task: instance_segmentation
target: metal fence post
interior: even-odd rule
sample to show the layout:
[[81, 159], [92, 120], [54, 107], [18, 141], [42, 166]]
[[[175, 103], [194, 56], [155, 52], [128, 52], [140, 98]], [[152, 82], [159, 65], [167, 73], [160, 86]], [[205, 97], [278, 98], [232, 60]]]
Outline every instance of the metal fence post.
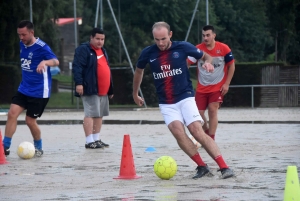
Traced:
[[254, 107], [254, 86], [251, 86], [251, 105], [253, 109]]

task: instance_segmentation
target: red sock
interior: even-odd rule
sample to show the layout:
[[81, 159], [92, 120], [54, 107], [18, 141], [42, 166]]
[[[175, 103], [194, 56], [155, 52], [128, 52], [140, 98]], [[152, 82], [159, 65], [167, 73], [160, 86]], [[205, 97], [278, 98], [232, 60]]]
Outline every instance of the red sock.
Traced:
[[219, 155], [214, 159], [218, 165], [220, 169], [227, 168], [228, 168], [228, 167], [223, 158], [222, 155]]
[[209, 134], [209, 129], [207, 129], [206, 131], [205, 129], [205, 133], [209, 136], [214, 140], [215, 140], [215, 134]]
[[208, 135], [210, 137], [214, 140], [215, 140], [215, 134], [209, 134], [209, 129], [208, 129], [204, 131], [206, 135]]
[[207, 165], [203, 162], [202, 158], [201, 158], [199, 153], [196, 154], [190, 158], [199, 166], [205, 166]]

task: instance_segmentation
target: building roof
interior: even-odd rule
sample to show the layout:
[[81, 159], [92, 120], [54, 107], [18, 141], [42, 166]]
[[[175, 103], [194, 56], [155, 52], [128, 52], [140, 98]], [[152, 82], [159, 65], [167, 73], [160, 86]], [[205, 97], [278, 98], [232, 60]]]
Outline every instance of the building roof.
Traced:
[[[58, 26], [62, 26], [66, 24], [74, 23], [74, 19], [76, 18], [58, 18], [56, 21], [56, 23]], [[82, 19], [83, 18], [79, 17], [77, 18], [76, 19], [79, 25], [83, 24], [82, 23]]]

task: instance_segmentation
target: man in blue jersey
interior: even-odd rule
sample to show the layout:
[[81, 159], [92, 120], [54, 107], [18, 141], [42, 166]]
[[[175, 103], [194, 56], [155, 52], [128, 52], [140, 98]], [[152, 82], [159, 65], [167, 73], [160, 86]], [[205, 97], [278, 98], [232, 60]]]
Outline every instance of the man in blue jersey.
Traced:
[[3, 140], [4, 152], [6, 156], [10, 153], [9, 147], [10, 148], [12, 137], [16, 130], [18, 116], [25, 110], [27, 110], [25, 121], [32, 134], [35, 148], [35, 156], [39, 157], [43, 154], [42, 145], [41, 132], [36, 119], [41, 116], [48, 102], [51, 91], [51, 83], [52, 83], [50, 70], [50, 66], [58, 66], [59, 62], [56, 56], [45, 42], [34, 36], [34, 26], [32, 22], [24, 20], [19, 23], [17, 30], [20, 40], [20, 57], [22, 72], [22, 80], [16, 94], [12, 99], [5, 128], [5, 135]]
[[209, 168], [203, 161], [192, 141], [185, 132], [184, 124], [188, 128], [193, 137], [201, 144], [211, 157], [215, 160], [219, 167], [222, 174], [222, 178], [225, 179], [234, 176], [233, 171], [228, 167], [223, 158], [216, 143], [208, 136], [204, 132], [202, 128], [203, 120], [200, 115], [195, 102], [193, 89], [186, 61], [187, 57], [191, 56], [197, 59], [201, 59], [205, 61], [202, 67], [209, 72], [213, 72], [214, 68], [211, 63], [212, 59], [209, 55], [201, 51], [191, 44], [183, 41], [171, 41], [172, 33], [169, 25], [165, 22], [158, 22], [153, 25], [152, 29], [155, 45], [149, 46], [143, 49], [137, 63], [133, 81], [133, 99], [137, 105], [142, 106], [144, 101], [138, 94], [138, 90], [142, 81], [144, 68], [149, 64], [152, 72], [157, 93], [159, 100], [159, 108], [169, 129], [177, 141], [180, 148], [197, 164], [196, 173], [192, 179], [198, 179], [209, 173]]

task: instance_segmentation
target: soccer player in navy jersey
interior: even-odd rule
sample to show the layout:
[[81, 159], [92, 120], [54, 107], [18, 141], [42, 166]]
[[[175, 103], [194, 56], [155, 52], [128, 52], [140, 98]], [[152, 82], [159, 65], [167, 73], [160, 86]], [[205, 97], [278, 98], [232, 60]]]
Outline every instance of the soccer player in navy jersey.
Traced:
[[192, 141], [185, 132], [184, 125], [186, 126], [194, 138], [201, 144], [211, 157], [215, 160], [219, 167], [222, 174], [222, 178], [225, 179], [234, 176], [233, 171], [228, 167], [223, 158], [215, 141], [205, 134], [202, 128], [203, 120], [198, 111], [194, 97], [194, 92], [187, 65], [186, 60], [188, 56], [204, 60], [203, 68], [208, 72], [213, 72], [212, 59], [209, 55], [198, 49], [190, 43], [181, 41], [171, 41], [172, 33], [169, 25], [165, 22], [156, 22], [152, 28], [152, 33], [156, 44], [144, 48], [141, 53], [137, 62], [133, 80], [133, 99], [137, 105], [142, 106], [144, 101], [138, 94], [138, 90], [142, 81], [144, 68], [149, 64], [152, 72], [157, 93], [159, 100], [159, 107], [165, 122], [171, 132], [177, 141], [180, 148], [197, 164], [196, 173], [192, 179], [198, 179], [209, 173], [209, 168], [203, 161]]
[[32, 22], [24, 20], [18, 24], [17, 32], [20, 39], [20, 57], [22, 72], [22, 79], [17, 92], [12, 99], [5, 128], [5, 135], [3, 140], [4, 152], [6, 156], [10, 153], [9, 147], [10, 148], [12, 137], [16, 130], [18, 116], [25, 110], [27, 110], [25, 121], [31, 132], [35, 148], [35, 156], [39, 157], [43, 154], [41, 134], [41, 131], [37, 123], [37, 118], [41, 117], [50, 97], [52, 80], [50, 70], [50, 66], [58, 66], [59, 62], [56, 56], [45, 42], [34, 36], [34, 26]]

